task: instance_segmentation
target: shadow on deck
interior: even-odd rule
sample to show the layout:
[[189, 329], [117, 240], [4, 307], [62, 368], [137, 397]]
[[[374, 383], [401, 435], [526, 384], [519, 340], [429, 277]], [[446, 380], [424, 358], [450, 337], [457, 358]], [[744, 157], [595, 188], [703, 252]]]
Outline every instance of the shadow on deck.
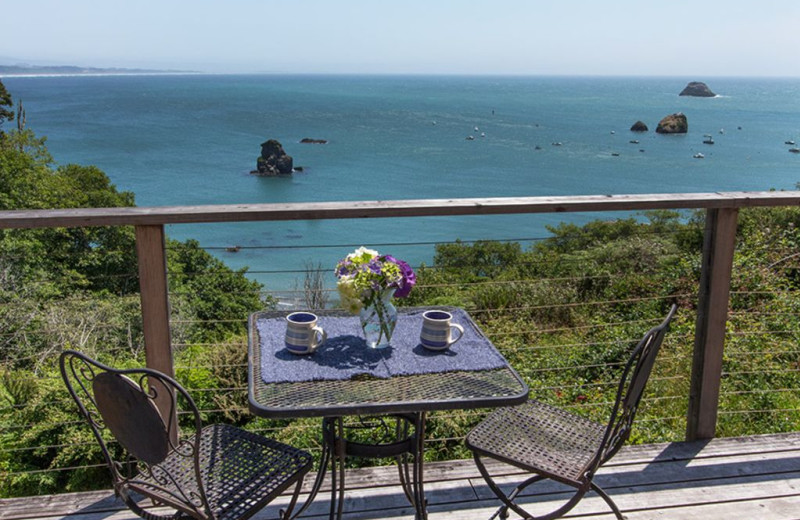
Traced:
[[[629, 520], [660, 519], [681, 520], [686, 519], [721, 520], [756, 519], [787, 520], [800, 518], [800, 433], [720, 439], [701, 442], [630, 446], [623, 449], [598, 475], [597, 481], [612, 496]], [[446, 520], [487, 519], [498, 505], [471, 460], [427, 464], [425, 474], [430, 520]], [[71, 520], [138, 519], [107, 491], [0, 500], [0, 520], [15, 520], [39, 518], [65, 518]], [[413, 512], [398, 485], [396, 467], [349, 470], [347, 477], [348, 488], [345, 519], [413, 519]], [[567, 494], [565, 489], [553, 484], [544, 484], [538, 489], [534, 486], [522, 500], [533, 514], [543, 513], [555, 507]], [[613, 518], [603, 501], [591, 492], [566, 518], [603, 519]], [[324, 490], [302, 518], [326, 518], [329, 506], [329, 496]], [[288, 501], [281, 498], [253, 517], [259, 520], [278, 518], [278, 509]], [[517, 483], [518, 469], [498, 465], [495, 469], [506, 475], [500, 482]]]

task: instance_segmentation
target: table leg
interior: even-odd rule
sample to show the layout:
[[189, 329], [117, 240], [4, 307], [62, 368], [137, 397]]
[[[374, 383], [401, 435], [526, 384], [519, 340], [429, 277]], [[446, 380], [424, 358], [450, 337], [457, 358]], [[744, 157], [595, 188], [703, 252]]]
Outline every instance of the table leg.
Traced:
[[[424, 493], [423, 479], [425, 412], [397, 416], [396, 441], [386, 444], [369, 445], [347, 440], [343, 417], [325, 417], [322, 422], [322, 452], [319, 469], [313, 485], [305, 502], [291, 517], [281, 514], [283, 520], [295, 520], [310, 506], [320, 490], [329, 466], [331, 474], [331, 497], [329, 515], [329, 520], [341, 520], [343, 515], [345, 483], [345, 462], [348, 455], [377, 458], [386, 457], [395, 457], [398, 463], [401, 485], [407, 498], [415, 510], [415, 519], [420, 520], [427, 520], [427, 504]], [[413, 423], [414, 435], [409, 434], [409, 427]], [[412, 459], [410, 468], [408, 458]]]
[[[344, 501], [345, 479], [345, 462], [347, 454], [347, 441], [345, 437], [343, 419], [342, 417], [336, 417], [335, 422], [336, 433], [333, 442], [333, 454], [331, 472], [332, 470], [332, 489], [330, 518], [334, 519], [334, 504], [336, 504], [336, 520], [342, 520]], [[337, 470], [338, 472], [338, 487], [336, 478]]]
[[[423, 520], [427, 519], [427, 503], [424, 492], [424, 447], [425, 413], [421, 412], [402, 417], [403, 421], [398, 421], [397, 428], [397, 440], [405, 439], [409, 441], [408, 450], [396, 457], [401, 486], [409, 502], [414, 506], [416, 519]], [[414, 436], [409, 436], [408, 431], [409, 423], [414, 425]], [[409, 469], [409, 457], [413, 459]]]
[[[308, 508], [316, 497], [322, 486], [325, 476], [327, 472], [329, 463], [333, 466], [332, 458], [335, 444], [335, 432], [332, 424], [335, 419], [324, 418], [322, 424], [322, 447], [319, 468], [313, 484], [308, 496], [302, 506], [291, 516], [286, 515], [287, 511], [281, 511], [280, 516], [281, 520], [295, 520]], [[335, 490], [335, 478], [332, 484]], [[333, 512], [331, 512], [331, 518], [333, 518]]]
[[414, 455], [414, 467], [413, 472], [415, 495], [415, 499], [413, 503], [415, 507], [415, 515], [418, 520], [427, 520], [427, 502], [424, 492], [424, 449], [425, 427], [425, 412], [415, 413], [415, 420]]
[[[404, 453], [397, 456], [396, 459], [401, 486], [409, 502], [414, 504], [414, 497], [411, 485], [412, 480], [409, 470], [409, 453]], [[398, 418], [396, 425], [396, 439], [405, 439], [409, 437], [408, 433], [409, 421], [407, 420], [399, 420]]]

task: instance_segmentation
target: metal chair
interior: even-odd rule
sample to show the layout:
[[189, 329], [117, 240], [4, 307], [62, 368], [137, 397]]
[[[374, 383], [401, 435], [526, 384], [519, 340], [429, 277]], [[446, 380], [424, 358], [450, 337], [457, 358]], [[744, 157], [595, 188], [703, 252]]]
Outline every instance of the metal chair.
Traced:
[[[187, 391], [172, 378], [152, 369], [113, 369], [75, 351], [64, 351], [60, 357], [61, 375], [99, 444], [110, 471], [115, 492], [135, 514], [149, 520], [191, 518], [206, 520], [228, 520], [249, 518], [294, 484], [294, 493], [286, 510], [279, 514], [288, 519], [297, 501], [304, 475], [309, 471], [312, 461], [310, 454], [292, 447], [228, 425], [220, 424], [203, 427], [198, 409]], [[179, 411], [183, 422], [188, 422], [184, 439], [178, 439], [174, 420], [164, 420], [155, 403], [156, 399], [172, 404], [163, 416], [171, 419]], [[175, 510], [174, 514], [163, 516], [149, 512], [137, 502], [142, 496], [151, 499], [155, 506], [167, 506]], [[112, 435], [122, 448], [108, 446]]]
[[[670, 322], [677, 310], [674, 304], [663, 322], [646, 333], [634, 350], [623, 372], [609, 422], [604, 425], [534, 400], [520, 406], [495, 410], [467, 435], [466, 444], [473, 454], [477, 467], [491, 489], [504, 503], [490, 519], [497, 517], [508, 518], [509, 508], [526, 519], [547, 520], [561, 517], [573, 508], [591, 488], [602, 497], [619, 520], [624, 518], [615, 503], [593, 480], [597, 470], [617, 453], [629, 437], [635, 415], [657, 354]], [[564, 505], [547, 514], [535, 517], [514, 502], [520, 492], [530, 485], [548, 478], [575, 488], [575, 493]], [[518, 467], [534, 474], [506, 495], [492, 478], [480, 457], [488, 457]]]

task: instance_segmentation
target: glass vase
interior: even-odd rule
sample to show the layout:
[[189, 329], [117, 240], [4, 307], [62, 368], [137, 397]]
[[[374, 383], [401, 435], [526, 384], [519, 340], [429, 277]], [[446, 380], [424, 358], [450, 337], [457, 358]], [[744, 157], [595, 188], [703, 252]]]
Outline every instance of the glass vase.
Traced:
[[359, 313], [360, 322], [368, 348], [380, 349], [388, 347], [397, 321], [397, 310], [392, 301], [394, 295], [395, 289], [388, 289], [376, 294], [370, 299], [370, 303], [364, 306]]

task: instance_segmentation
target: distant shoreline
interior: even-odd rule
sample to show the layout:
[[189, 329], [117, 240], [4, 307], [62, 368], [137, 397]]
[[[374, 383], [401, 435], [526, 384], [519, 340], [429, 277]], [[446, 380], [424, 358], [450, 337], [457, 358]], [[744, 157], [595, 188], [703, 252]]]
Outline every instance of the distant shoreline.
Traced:
[[207, 73], [199, 72], [133, 72], [125, 73], [121, 72], [113, 73], [39, 73], [17, 74], [8, 74], [0, 72], [0, 78], [46, 78], [69, 77], [115, 77], [122, 76], [126, 77], [153, 76], [179, 76], [202, 75], [207, 75]]
[[[548, 74], [465, 74], [443, 73], [385, 73], [363, 72], [337, 72], [265, 70], [259, 71], [214, 71], [102, 68], [67, 66], [40, 67], [17, 65], [0, 65], [0, 78], [69, 77], [143, 76], [251, 76], [349, 78], [424, 78], [523, 79], [604, 79], [657, 80], [685, 82], [691, 80], [691, 76], [649, 75], [640, 75]], [[800, 76], [722, 76], [711, 74], [704, 76], [715, 80], [776, 81], [799, 81]]]
[[126, 76], [133, 75], [174, 75], [203, 74], [198, 71], [143, 69], [109, 68], [81, 67], [77, 66], [38, 66], [16, 65], [0, 65], [0, 77], [50, 77], [73, 76], [115, 76], [122, 75]]

